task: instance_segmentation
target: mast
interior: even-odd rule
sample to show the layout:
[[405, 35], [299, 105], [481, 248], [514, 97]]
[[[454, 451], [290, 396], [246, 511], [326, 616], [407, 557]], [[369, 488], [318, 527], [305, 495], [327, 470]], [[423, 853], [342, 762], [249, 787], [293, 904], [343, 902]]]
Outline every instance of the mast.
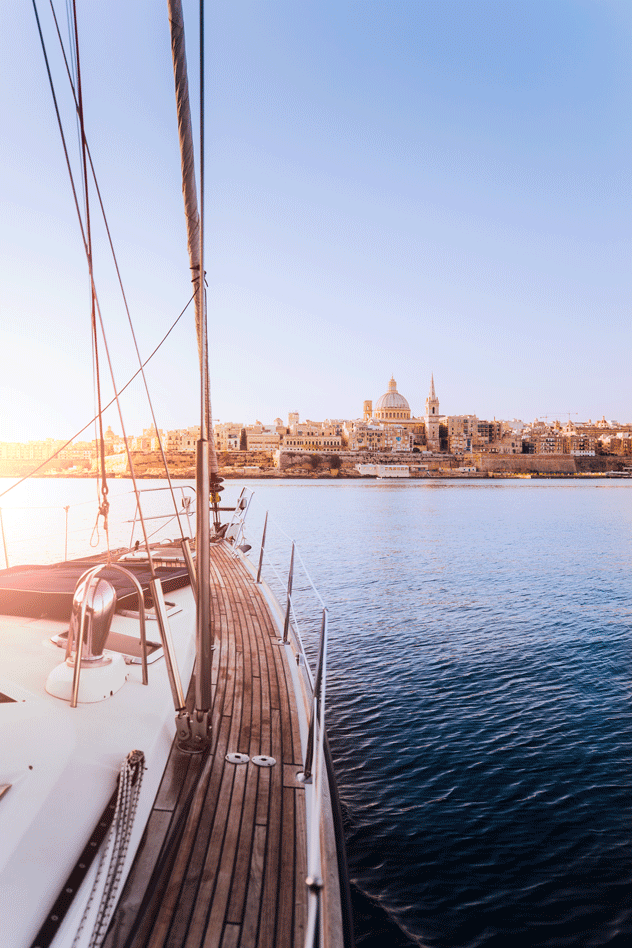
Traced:
[[[217, 506], [219, 483], [211, 425], [207, 323], [204, 277], [203, 244], [203, 223], [198, 206], [183, 19], [181, 0], [168, 0], [182, 170], [182, 184], [187, 230], [187, 238], [192, 282], [194, 287], [195, 314], [200, 370], [201, 411], [200, 416], [200, 436], [196, 446], [196, 567], [197, 587], [195, 708], [192, 714], [186, 711], [179, 713], [178, 730], [181, 748], [193, 751], [203, 751], [210, 741], [211, 715], [211, 664], [213, 635], [210, 619], [210, 507], [211, 479], [214, 487], [214, 512], [216, 531], [219, 526]], [[201, 160], [203, 165], [203, 85], [202, 81], [200, 134]], [[201, 29], [200, 46], [203, 50], [203, 33]], [[201, 207], [203, 211], [203, 190], [201, 186]], [[200, 14], [202, 27], [203, 7], [201, 3]], [[203, 56], [201, 51], [201, 67], [203, 72]]]

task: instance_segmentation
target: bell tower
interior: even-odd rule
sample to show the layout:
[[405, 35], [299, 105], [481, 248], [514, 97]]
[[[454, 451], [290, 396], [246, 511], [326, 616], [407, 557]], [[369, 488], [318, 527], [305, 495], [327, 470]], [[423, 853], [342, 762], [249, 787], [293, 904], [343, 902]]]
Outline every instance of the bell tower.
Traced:
[[440, 451], [439, 418], [439, 401], [436, 395], [433, 375], [432, 373], [430, 391], [425, 403], [425, 422], [427, 446], [429, 450], [436, 451]]

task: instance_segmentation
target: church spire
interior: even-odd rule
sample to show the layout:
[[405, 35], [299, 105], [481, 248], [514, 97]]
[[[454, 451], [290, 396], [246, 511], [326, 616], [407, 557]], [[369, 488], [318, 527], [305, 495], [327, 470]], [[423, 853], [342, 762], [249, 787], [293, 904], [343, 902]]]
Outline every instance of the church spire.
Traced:
[[439, 427], [440, 423], [439, 408], [439, 401], [436, 395], [434, 383], [434, 377], [432, 373], [431, 380], [430, 393], [426, 400], [425, 407], [425, 419], [426, 441], [429, 450], [438, 451], [440, 447], [440, 436]]

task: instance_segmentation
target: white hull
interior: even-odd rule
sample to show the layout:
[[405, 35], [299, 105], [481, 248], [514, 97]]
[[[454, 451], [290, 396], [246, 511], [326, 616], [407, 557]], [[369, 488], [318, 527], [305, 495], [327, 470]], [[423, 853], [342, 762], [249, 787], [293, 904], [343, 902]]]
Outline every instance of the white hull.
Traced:
[[[121, 689], [107, 700], [70, 707], [70, 703], [47, 693], [45, 686], [48, 676], [64, 658], [64, 651], [50, 642], [50, 637], [67, 630], [67, 622], [0, 616], [1, 693], [14, 700], [0, 705], [1, 758], [0, 785], [11, 785], [0, 801], [0, 927], [3, 948], [29, 948], [115, 789], [121, 764], [131, 750], [138, 749], [144, 752], [146, 768], [124, 872], [130, 867], [161, 779], [174, 735], [174, 708], [164, 657], [149, 665], [149, 685], [142, 686], [141, 665], [126, 665], [128, 679]], [[169, 619], [180, 673], [186, 688], [194, 663], [195, 607], [190, 587], [170, 592], [169, 599], [183, 609]], [[91, 886], [86, 879], [52, 945], [61, 948], [72, 945], [81, 921]], [[138, 637], [138, 621], [115, 615], [111, 631]], [[92, 928], [88, 924], [76, 947], [87, 946]], [[155, 622], [148, 622], [148, 639], [159, 638]], [[96, 859], [89, 877], [96, 874]]]

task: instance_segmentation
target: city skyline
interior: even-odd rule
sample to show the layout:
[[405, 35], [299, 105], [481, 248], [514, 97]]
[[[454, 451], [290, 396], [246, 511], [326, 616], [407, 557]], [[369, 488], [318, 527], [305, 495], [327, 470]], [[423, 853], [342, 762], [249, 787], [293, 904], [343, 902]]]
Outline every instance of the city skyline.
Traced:
[[[486, 417], [491, 420], [528, 426], [538, 422], [550, 425], [570, 423], [576, 425], [594, 425], [603, 420], [613, 425], [628, 426], [632, 424], [631, 419], [610, 417], [596, 412], [586, 418], [579, 418], [578, 412], [568, 409], [562, 411], [537, 414], [532, 417], [518, 418], [510, 418], [499, 413], [488, 416], [484, 416], [468, 407], [464, 410], [452, 412], [441, 410], [437, 417], [443, 419], [450, 417]], [[294, 408], [277, 413], [274, 418], [266, 418], [262, 412], [255, 412], [254, 416], [246, 419], [230, 418], [226, 419], [214, 418], [214, 426], [241, 425], [246, 428], [255, 426], [272, 427], [278, 422], [289, 429], [294, 415], [303, 425], [312, 423], [323, 424], [332, 421], [343, 421], [348, 422], [359, 421], [363, 414], [362, 409], [349, 416], [339, 413], [327, 416], [317, 412], [312, 419], [305, 413]], [[51, 441], [60, 442], [69, 440], [70, 435], [53, 435], [49, 432], [42, 436], [30, 438], [9, 438], [0, 436], [0, 443], [22, 443]], [[144, 433], [154, 428], [153, 422], [146, 417], [137, 429], [126, 428], [127, 439], [140, 437]], [[193, 430], [196, 426], [195, 419], [184, 425], [168, 426], [160, 424], [160, 419], [156, 419], [161, 432]], [[116, 421], [113, 417], [113, 408], [103, 415], [111, 420], [103, 423], [117, 439], [122, 437], [116, 426]], [[94, 440], [94, 421], [73, 441], [81, 442]], [[414, 402], [410, 414], [413, 419], [423, 421], [426, 412], [422, 405], [416, 412]], [[389, 390], [395, 385], [395, 391], [399, 392], [400, 388], [392, 375]], [[431, 385], [434, 392], [434, 374], [431, 374]], [[366, 415], [367, 399], [363, 403]]]
[[[208, 12], [207, 247], [213, 412], [220, 420], [269, 418], [298, 405], [303, 417], [356, 417], [392, 371], [416, 412], [421, 413], [431, 372], [440, 380], [442, 410], [525, 420], [553, 413], [624, 420], [632, 417], [627, 360], [631, 342], [629, 161], [632, 11], [619, 0], [521, 3], [459, 0], [413, 5], [326, 3], [296, 6], [282, 1], [275, 5], [216, 3]], [[72, 436], [93, 414], [87, 272], [32, 10], [12, 4], [2, 46], [4, 139], [12, 145], [0, 157], [6, 192], [0, 219], [0, 441]], [[78, 7], [88, 134], [143, 356], [154, 350], [190, 297], [166, 11], [151, 1], [116, 3]], [[197, 423], [196, 348], [189, 312], [147, 369], [159, 426], [170, 429]], [[96, 278], [106, 324], [117, 328], [126, 322], [104, 251], [103, 227], [95, 223]], [[128, 331], [108, 329], [119, 387], [136, 371]], [[67, 129], [73, 134], [72, 113], [45, 9], [40, 10]], [[150, 416], [136, 382], [123, 398], [126, 425], [137, 432]], [[189, 49], [195, 49], [196, 19], [185, 1]]]
[[[271, 429], [280, 427], [288, 431], [297, 426], [322, 425], [326, 427], [334, 422], [352, 424], [363, 420], [379, 426], [391, 423], [380, 418], [385, 413], [373, 410], [373, 400], [363, 400], [364, 411], [347, 418], [339, 414], [331, 417], [322, 416], [311, 419], [296, 409], [291, 409], [263, 421], [259, 418], [241, 419], [214, 419], [214, 426], [218, 429], [231, 428], [249, 430], [257, 428]], [[613, 427], [632, 428], [632, 420], [609, 418], [597, 413], [589, 418], [577, 418], [578, 412], [566, 410], [558, 413], [549, 413], [525, 419], [514, 418], [510, 419], [495, 414], [487, 420], [501, 423], [511, 427], [513, 422], [516, 431], [539, 425], [550, 428], [568, 426]], [[24, 439], [0, 439], [0, 445], [56, 442], [57, 446], [68, 439], [48, 435], [42, 438]], [[126, 430], [127, 441], [137, 441], [157, 430], [152, 422], [145, 421], [138, 430]], [[486, 420], [475, 412], [467, 411], [452, 413], [439, 410], [436, 418], [443, 423], [450, 419], [475, 418], [481, 421]], [[158, 423], [158, 430], [163, 434], [188, 432], [190, 438], [196, 437], [195, 432], [199, 432], [199, 425], [191, 424], [168, 429]], [[95, 443], [95, 438], [89, 435], [95, 429], [94, 421], [78, 438], [72, 439], [76, 444]], [[410, 410], [406, 416], [410, 422], [423, 422], [427, 418], [429, 397], [423, 411], [417, 412]], [[105, 433], [106, 439], [122, 441], [122, 435], [109, 424]], [[388, 387], [388, 392], [400, 393], [395, 379], [392, 375]], [[430, 397], [435, 398], [434, 376], [431, 375]], [[387, 395], [383, 394], [378, 400], [378, 404]], [[438, 409], [441, 401], [436, 397], [436, 402]]]

